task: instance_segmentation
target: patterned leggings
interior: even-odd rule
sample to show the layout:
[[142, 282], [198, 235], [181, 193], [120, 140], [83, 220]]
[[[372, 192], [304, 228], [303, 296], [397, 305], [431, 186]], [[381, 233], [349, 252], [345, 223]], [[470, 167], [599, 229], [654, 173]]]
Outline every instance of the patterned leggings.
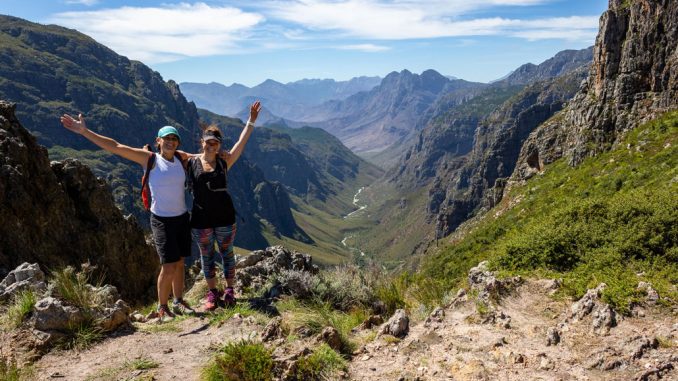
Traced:
[[217, 252], [224, 269], [224, 275], [226, 279], [233, 279], [235, 274], [235, 259], [233, 249], [233, 243], [236, 232], [236, 224], [228, 226], [203, 229], [192, 229], [193, 236], [198, 245], [201, 257], [201, 261], [203, 273], [206, 279], [213, 279], [216, 275], [216, 266]]

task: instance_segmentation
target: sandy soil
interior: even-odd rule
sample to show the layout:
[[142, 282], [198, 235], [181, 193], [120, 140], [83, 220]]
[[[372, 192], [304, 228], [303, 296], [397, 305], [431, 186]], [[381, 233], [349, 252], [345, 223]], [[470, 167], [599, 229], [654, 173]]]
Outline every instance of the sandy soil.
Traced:
[[[85, 351], [57, 351], [49, 353], [35, 364], [39, 380], [131, 380], [135, 379], [150, 380], [174, 380], [191, 381], [199, 379], [201, 369], [207, 364], [217, 349], [227, 342], [244, 338], [261, 328], [256, 324], [243, 319], [234, 318], [219, 327], [209, 326], [206, 319], [193, 317], [176, 323], [177, 332], [148, 332], [142, 328], [155, 323], [141, 324], [135, 323], [139, 329], [122, 332]], [[159, 367], [146, 370], [133, 370], [130, 364], [137, 359], [147, 359], [157, 363]]]

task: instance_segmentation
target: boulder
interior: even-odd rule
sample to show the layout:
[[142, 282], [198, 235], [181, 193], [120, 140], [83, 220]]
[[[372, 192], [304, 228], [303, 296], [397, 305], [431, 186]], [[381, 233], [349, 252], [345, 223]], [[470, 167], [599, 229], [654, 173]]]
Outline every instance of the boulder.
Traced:
[[660, 298], [658, 292], [653, 288], [651, 283], [640, 281], [637, 287], [638, 290], [644, 292], [646, 296], [645, 300], [648, 305], [656, 305]]
[[240, 269], [252, 266], [256, 264], [260, 261], [264, 259], [264, 250], [258, 250], [250, 253], [250, 255], [244, 257], [238, 260], [236, 265], [236, 269]]
[[546, 345], [549, 346], [554, 346], [560, 343], [561, 337], [561, 332], [556, 327], [552, 327], [547, 330], [547, 336]]
[[319, 343], [326, 343], [328, 346], [336, 351], [340, 351], [343, 346], [340, 334], [335, 328], [331, 327], [325, 327], [317, 337], [316, 340]]
[[407, 335], [409, 328], [409, 318], [404, 310], [398, 309], [388, 321], [382, 327], [380, 331], [381, 334], [389, 334], [393, 336], [401, 338]]
[[106, 332], [114, 331], [121, 326], [129, 324], [130, 322], [129, 314], [132, 309], [122, 300], [117, 300], [112, 307], [104, 309], [102, 313], [98, 317], [98, 325]]
[[257, 291], [272, 284], [274, 289], [267, 290], [269, 297], [276, 297], [282, 294], [291, 294], [302, 299], [310, 296], [310, 286], [312, 282], [312, 276], [318, 272], [318, 267], [312, 264], [312, 259], [310, 255], [290, 251], [281, 246], [273, 246], [265, 249], [252, 252], [249, 256], [239, 260], [235, 277], [236, 291], [241, 292], [246, 289], [251, 289]]
[[602, 307], [597, 309], [593, 314], [592, 331], [600, 335], [608, 335], [611, 328], [616, 326], [616, 312], [608, 305], [603, 305]]
[[606, 287], [606, 283], [600, 283], [596, 288], [587, 290], [584, 296], [571, 306], [569, 315], [567, 319], [575, 322], [583, 318], [591, 313], [596, 305], [596, 301], [599, 299], [603, 289]]
[[487, 261], [483, 261], [476, 266], [470, 269], [468, 275], [468, 280], [472, 290], [478, 290], [478, 298], [488, 303], [495, 301], [499, 296], [508, 292], [523, 282], [520, 276], [501, 279], [497, 279], [494, 272], [489, 271], [488, 267], [489, 263]]
[[35, 292], [43, 292], [46, 288], [45, 275], [37, 263], [30, 264], [26, 262], [24, 262], [6, 276], [0, 284], [0, 303], [10, 300], [15, 294], [25, 290], [31, 290]]
[[85, 321], [85, 315], [81, 310], [73, 306], [66, 305], [60, 300], [52, 297], [48, 297], [42, 299], [35, 304], [32, 322], [35, 329], [42, 331], [49, 331], [53, 330], [60, 331], [68, 331], [77, 326]]
[[282, 336], [282, 329], [281, 325], [282, 321], [282, 317], [276, 317], [271, 319], [260, 334], [261, 340], [264, 342], [271, 341], [278, 338]]

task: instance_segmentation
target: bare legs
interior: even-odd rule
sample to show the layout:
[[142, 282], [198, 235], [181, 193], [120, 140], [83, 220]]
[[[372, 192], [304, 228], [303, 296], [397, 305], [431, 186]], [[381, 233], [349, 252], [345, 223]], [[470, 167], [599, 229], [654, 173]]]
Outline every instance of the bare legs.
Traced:
[[167, 305], [170, 293], [171, 291], [175, 298], [180, 298], [183, 296], [184, 282], [184, 260], [182, 257], [179, 261], [162, 265], [160, 273], [157, 282], [158, 300], [161, 305]]

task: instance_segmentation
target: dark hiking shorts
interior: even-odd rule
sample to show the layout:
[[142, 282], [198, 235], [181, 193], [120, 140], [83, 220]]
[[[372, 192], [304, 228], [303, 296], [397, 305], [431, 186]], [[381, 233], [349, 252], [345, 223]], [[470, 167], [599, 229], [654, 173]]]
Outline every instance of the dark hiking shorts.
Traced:
[[161, 217], [151, 213], [150, 222], [153, 238], [160, 260], [160, 264], [165, 264], [177, 262], [183, 257], [189, 257], [191, 254], [191, 231], [189, 223], [189, 213], [174, 217]]

